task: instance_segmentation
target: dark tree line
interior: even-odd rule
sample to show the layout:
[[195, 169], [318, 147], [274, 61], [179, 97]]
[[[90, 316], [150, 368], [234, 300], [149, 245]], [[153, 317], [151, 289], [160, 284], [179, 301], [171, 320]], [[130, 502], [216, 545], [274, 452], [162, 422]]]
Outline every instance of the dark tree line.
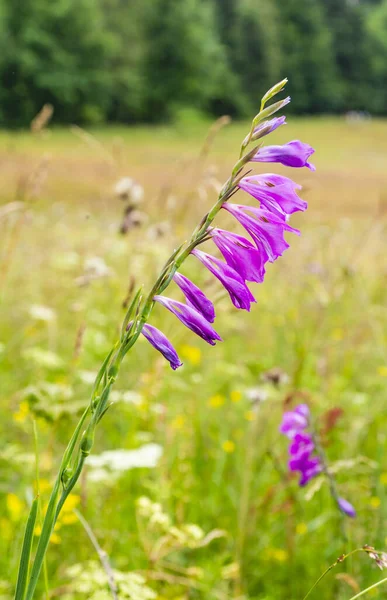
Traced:
[[104, 120], [126, 122], [167, 120], [183, 107], [192, 107], [213, 115], [227, 113], [241, 117], [254, 111], [264, 90], [286, 75], [290, 80], [288, 90], [293, 98], [292, 110], [301, 113], [323, 113], [364, 110], [377, 114], [387, 114], [387, 0], [12, 0], [0, 0], [0, 126], [27, 125], [45, 102], [55, 106], [55, 122], [82, 122], [97, 123]]

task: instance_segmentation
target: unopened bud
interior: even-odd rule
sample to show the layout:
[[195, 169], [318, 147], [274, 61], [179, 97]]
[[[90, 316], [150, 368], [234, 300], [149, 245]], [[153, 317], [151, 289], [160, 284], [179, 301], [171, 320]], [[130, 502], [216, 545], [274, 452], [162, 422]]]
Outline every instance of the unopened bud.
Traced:
[[262, 98], [261, 102], [261, 106], [264, 107], [267, 101], [283, 90], [288, 81], [288, 79], [286, 78], [276, 84], [266, 92]]
[[255, 126], [259, 122], [269, 117], [276, 112], [280, 110], [288, 104], [289, 104], [291, 100], [290, 96], [288, 96], [288, 97], [269, 106], [265, 109], [261, 111], [256, 116], [253, 121]]
[[94, 429], [90, 430], [86, 430], [80, 445], [80, 449], [82, 453], [84, 456], [88, 456], [90, 453], [94, 443]]

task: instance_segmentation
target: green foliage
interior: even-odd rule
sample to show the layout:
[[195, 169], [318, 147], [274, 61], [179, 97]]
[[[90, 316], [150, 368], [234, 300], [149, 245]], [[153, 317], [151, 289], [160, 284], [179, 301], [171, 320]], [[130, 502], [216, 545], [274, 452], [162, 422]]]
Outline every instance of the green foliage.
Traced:
[[385, 68], [387, 61], [386, 1], [309, 0], [150, 0], [141, 3], [136, 0], [0, 0], [0, 126], [27, 125], [45, 103], [53, 103], [55, 122], [97, 123], [107, 120], [129, 123], [137, 121], [159, 121], [173, 118], [186, 108], [215, 115], [227, 114], [243, 116], [251, 111], [262, 94], [273, 82], [287, 76], [291, 83], [289, 90], [294, 99], [292, 110], [302, 113], [366, 110], [386, 115]]

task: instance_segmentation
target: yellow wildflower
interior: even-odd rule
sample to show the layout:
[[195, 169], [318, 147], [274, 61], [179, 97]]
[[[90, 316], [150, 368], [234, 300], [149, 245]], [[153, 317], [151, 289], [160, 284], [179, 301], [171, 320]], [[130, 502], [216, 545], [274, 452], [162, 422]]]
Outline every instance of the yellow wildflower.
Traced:
[[29, 413], [29, 407], [28, 402], [24, 401], [20, 403], [18, 411], [13, 414], [13, 419], [15, 422], [24, 423]]
[[208, 403], [210, 407], [214, 408], [218, 408], [222, 406], [225, 402], [225, 397], [219, 394], [218, 394], [216, 395], [215, 395], [210, 398]]
[[232, 390], [230, 394], [231, 401], [235, 403], [239, 402], [242, 398], [242, 393], [238, 390]]
[[201, 360], [201, 351], [198, 347], [186, 345], [183, 345], [181, 349], [180, 350], [180, 355], [187, 360], [194, 366], [196, 366], [200, 364]]
[[308, 529], [307, 525], [303, 522], [296, 524], [296, 533], [299, 535], [304, 535], [306, 532], [307, 534]]
[[252, 410], [250, 410], [245, 412], [244, 416], [247, 421], [254, 421], [256, 417], [256, 413]]
[[8, 511], [12, 520], [16, 521], [20, 519], [24, 511], [24, 505], [17, 495], [12, 493], [9, 493], [6, 498], [6, 503]]
[[273, 548], [268, 550], [268, 556], [274, 560], [274, 561], [283, 563], [287, 561], [288, 559], [288, 553], [286, 550], [279, 548]]
[[235, 443], [231, 440], [227, 440], [223, 442], [222, 447], [225, 453], [233, 453], [235, 449]]
[[50, 538], [51, 543], [56, 544], [60, 544], [61, 540], [60, 536], [57, 533], [53, 532]]
[[39, 492], [43, 494], [48, 491], [51, 490], [51, 484], [48, 480], [43, 478], [39, 480]]
[[80, 502], [80, 496], [76, 495], [70, 495], [67, 499], [63, 507], [63, 512], [65, 513], [72, 512], [74, 508], [78, 507], [77, 506]]
[[377, 370], [379, 375], [383, 377], [387, 377], [387, 365], [380, 365]]
[[371, 508], [376, 509], [380, 507], [381, 503], [381, 502], [380, 498], [376, 496], [372, 496], [370, 500], [369, 504]]
[[186, 418], [182, 415], [178, 415], [173, 419], [171, 423], [171, 427], [176, 430], [182, 429], [184, 426], [186, 422]]
[[61, 517], [61, 523], [64, 525], [68, 525], [76, 523], [79, 520], [74, 512], [67, 512], [69, 513], [64, 513]]

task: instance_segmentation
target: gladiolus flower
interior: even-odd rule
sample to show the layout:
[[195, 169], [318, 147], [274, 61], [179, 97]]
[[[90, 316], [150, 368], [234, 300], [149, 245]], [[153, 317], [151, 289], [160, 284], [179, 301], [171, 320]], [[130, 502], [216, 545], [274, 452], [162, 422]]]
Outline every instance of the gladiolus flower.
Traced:
[[267, 260], [266, 255], [259, 252], [255, 246], [247, 239], [237, 234], [218, 228], [214, 228], [211, 232], [212, 239], [222, 254], [228, 265], [236, 271], [240, 275], [243, 280], [259, 283], [263, 281], [265, 273], [264, 265]]
[[284, 231], [289, 231], [300, 235], [299, 230], [293, 228], [287, 224], [284, 218], [264, 209], [241, 205], [229, 204], [225, 203], [222, 207], [229, 212], [237, 219], [250, 235], [256, 244], [258, 249], [262, 251], [262, 246], [267, 254], [268, 260], [272, 262], [282, 255], [289, 245], [284, 238]]
[[211, 345], [215, 345], [215, 340], [222, 341], [221, 338], [204, 317], [202, 314], [192, 307], [180, 302], [160, 295], [155, 295], [153, 299], [165, 307], [171, 312], [188, 328]]
[[274, 174], [264, 174], [245, 177], [239, 181], [238, 186], [259, 201], [264, 208], [280, 215], [289, 215], [297, 211], [305, 211], [308, 203], [300, 199], [295, 190], [301, 189], [301, 186], [295, 183], [289, 178]]
[[290, 458], [288, 464], [290, 471], [299, 471], [301, 476], [299, 482], [299, 486], [305, 486], [308, 482], [322, 471], [322, 465], [319, 457], [313, 454], [315, 450], [315, 444], [311, 435], [305, 431], [309, 425], [309, 415], [310, 417], [309, 407], [305, 404], [300, 404], [293, 410], [284, 413], [282, 422], [280, 426], [280, 432], [286, 435], [291, 441], [289, 448]]
[[198, 286], [197, 286], [186, 277], [179, 273], [175, 273], [173, 279], [185, 295], [186, 301], [188, 305], [194, 308], [204, 316], [206, 320], [212, 323], [215, 319], [215, 312], [213, 304], [206, 296]]
[[[254, 128], [253, 134], [250, 139], [254, 141], [263, 137], [271, 133], [279, 127], [286, 123], [286, 119], [285, 115], [280, 117], [275, 117], [269, 120], [264, 121]], [[247, 144], [250, 136], [246, 136], [245, 140], [244, 140], [243, 144]]]
[[180, 360], [178, 356], [176, 351], [171, 343], [165, 335], [159, 330], [155, 327], [149, 324], [144, 324], [141, 332], [144, 336], [151, 344], [157, 350], [168, 360], [172, 369], [175, 370], [183, 364]]
[[208, 269], [223, 285], [229, 294], [232, 301], [236, 308], [248, 310], [249, 312], [251, 303], [256, 301], [253, 296], [242, 277], [232, 267], [211, 255], [197, 249], [193, 249], [192, 254], [198, 258]]
[[308, 158], [314, 153], [314, 149], [309, 145], [298, 140], [294, 140], [283, 145], [277, 145], [267, 146], [258, 149], [258, 150], [251, 160], [254, 162], [272, 162], [279, 163], [285, 166], [298, 168], [306, 166], [312, 171], [315, 171], [315, 166], [311, 163], [308, 162]]

